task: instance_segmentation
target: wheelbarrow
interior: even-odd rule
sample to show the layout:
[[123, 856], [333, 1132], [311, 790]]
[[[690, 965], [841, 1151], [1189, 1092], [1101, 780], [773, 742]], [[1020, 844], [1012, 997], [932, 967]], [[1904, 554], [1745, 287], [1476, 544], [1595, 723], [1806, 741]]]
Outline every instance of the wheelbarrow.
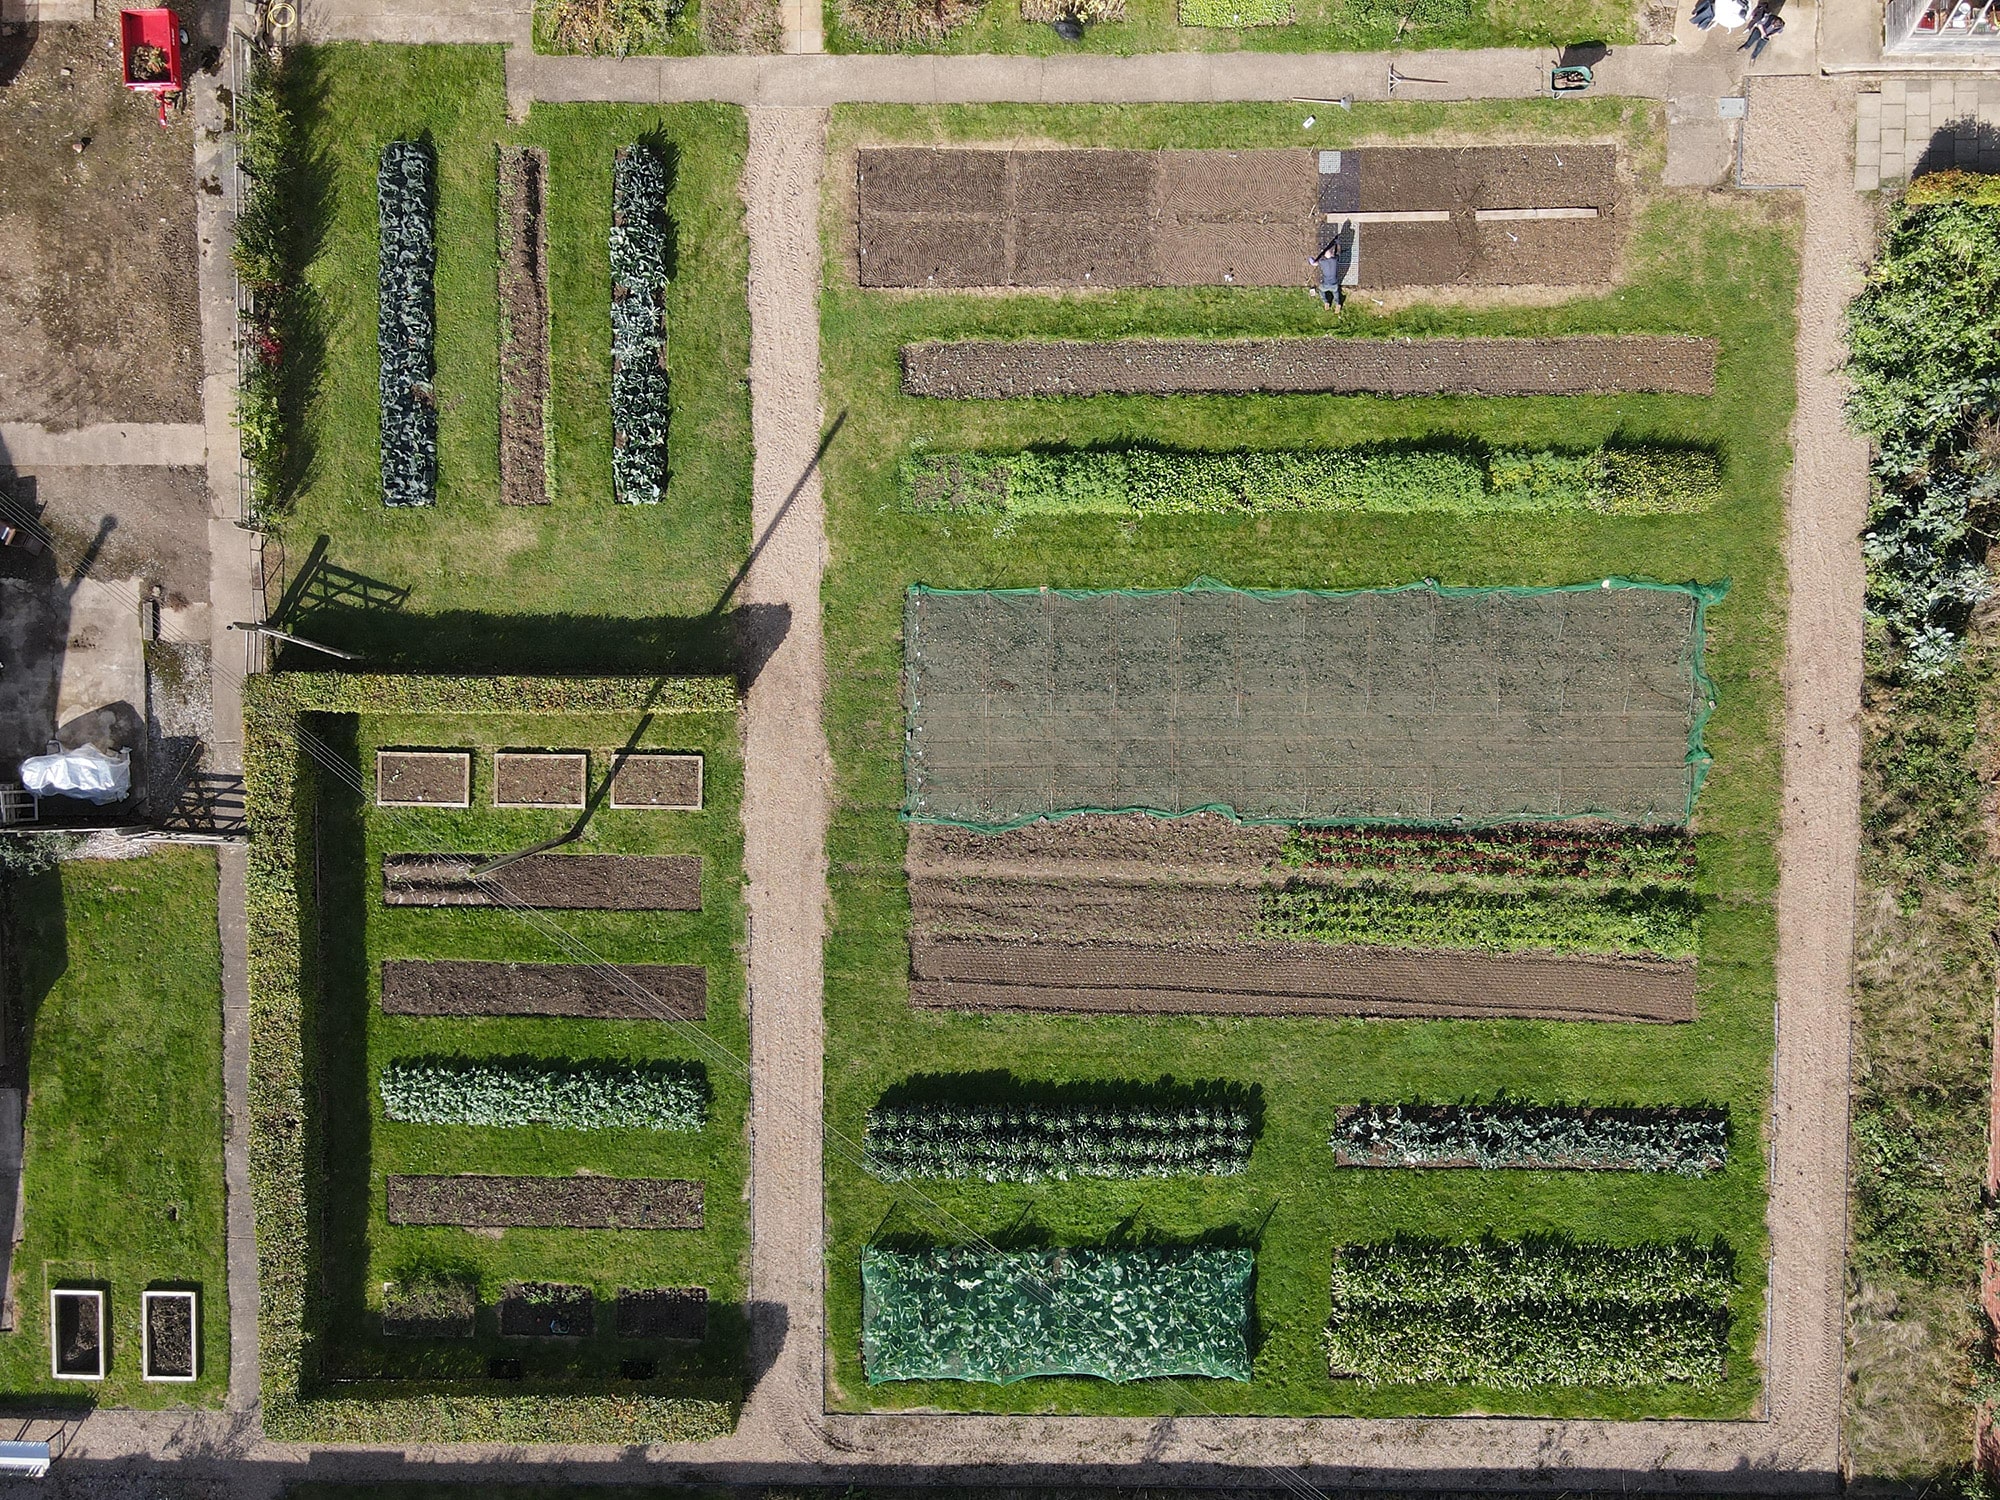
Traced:
[[169, 108], [182, 98], [184, 86], [182, 51], [186, 38], [175, 11], [166, 7], [120, 11], [122, 73], [124, 86], [133, 91], [157, 96], [159, 124], [167, 126]]
[[1579, 93], [1588, 89], [1593, 81], [1592, 69], [1584, 64], [1554, 66], [1549, 73], [1549, 85], [1552, 97], [1568, 93]]

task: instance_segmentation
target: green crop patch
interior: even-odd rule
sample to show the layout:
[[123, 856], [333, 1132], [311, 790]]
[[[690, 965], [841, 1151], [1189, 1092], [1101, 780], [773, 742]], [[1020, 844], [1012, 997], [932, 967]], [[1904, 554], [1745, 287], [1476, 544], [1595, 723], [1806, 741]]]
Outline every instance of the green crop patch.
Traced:
[[1467, 830], [1384, 827], [1296, 828], [1287, 833], [1280, 858], [1285, 867], [1417, 880], [1446, 878], [1502, 884], [1530, 881], [1693, 887], [1699, 870], [1695, 840], [1683, 830], [1528, 826]]
[[418, 1057], [394, 1060], [384, 1068], [378, 1084], [386, 1117], [399, 1123], [504, 1127], [544, 1126], [563, 1130], [640, 1129], [685, 1131], [702, 1129], [710, 1097], [704, 1068], [688, 1063], [565, 1062], [549, 1063], [530, 1058], [478, 1059]]
[[863, 1359], [870, 1384], [919, 1378], [1011, 1383], [1038, 1376], [1081, 1375], [1117, 1382], [1174, 1376], [1203, 1376], [1243, 1381], [1251, 1378], [1249, 1331], [1254, 1253], [1249, 1249], [1200, 1246], [1046, 1249], [1006, 1251], [943, 1247], [908, 1251], [870, 1245], [862, 1254]]
[[1699, 900], [1690, 894], [1650, 888], [1587, 894], [1470, 890], [1425, 891], [1372, 882], [1356, 886], [1301, 885], [1264, 891], [1258, 934], [1267, 938], [1408, 948], [1610, 954], [1678, 958], [1695, 954]]
[[1722, 1169], [1727, 1161], [1729, 1118], [1725, 1109], [1702, 1106], [1603, 1106], [1523, 1103], [1502, 1099], [1489, 1104], [1363, 1104], [1343, 1110], [1330, 1140], [1338, 1163], [1343, 1167], [1580, 1170], [1663, 1172], [1689, 1177], [1707, 1176]]

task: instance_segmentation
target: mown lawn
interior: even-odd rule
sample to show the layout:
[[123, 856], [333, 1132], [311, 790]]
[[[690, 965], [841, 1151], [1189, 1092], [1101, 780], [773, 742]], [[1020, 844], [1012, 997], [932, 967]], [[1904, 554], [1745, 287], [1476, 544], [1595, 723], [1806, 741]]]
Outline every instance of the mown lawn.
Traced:
[[[827, 1173], [830, 1393], [835, 1405], [1025, 1411], [1411, 1414], [1480, 1411], [1633, 1417], [1748, 1415], [1758, 1404], [1766, 1271], [1764, 1127], [1769, 1108], [1784, 580], [1779, 545], [1792, 375], [1795, 225], [1782, 205], [1656, 192], [1642, 210], [1621, 289], [1546, 307], [1377, 309], [1362, 295], [1334, 320], [1303, 290], [1140, 291], [999, 297], [858, 292], [854, 287], [838, 186], [825, 203], [828, 289], [822, 311], [827, 413], [848, 415], [826, 463], [832, 562], [826, 583], [828, 727], [838, 778], [829, 847], [834, 917], [827, 952]], [[1050, 1018], [918, 1014], [908, 1011], [899, 630], [906, 586], [1180, 586], [1201, 575], [1253, 587], [1567, 583], [1613, 575], [1731, 584], [1707, 618], [1719, 706], [1706, 735], [1716, 764], [1699, 801], [1700, 1019], [1686, 1026], [1439, 1021]], [[1726, 1382], [1711, 1392], [1368, 1387], [1330, 1381], [1320, 1349], [1332, 1245], [1408, 1231], [1467, 1238], [1487, 1230], [1625, 1241], [1722, 1236], [1739, 1259], [1732, 1352]], [[1097, 518], [1050, 522], [901, 514], [895, 465], [912, 446], [1003, 448], [1141, 439], [1188, 447], [1306, 447], [1452, 433], [1511, 445], [1585, 447], [1611, 438], [1705, 440], [1721, 448], [1727, 494], [1699, 517], [1369, 517]], [[1122, 1231], [1171, 1238], [1235, 1229], [1259, 1241], [1253, 1383], [1032, 1380], [1008, 1387], [931, 1381], [867, 1387], [859, 1361], [859, 1247], [879, 1231], [1034, 1236], [1084, 1243]], [[958, 336], [1246, 335], [1322, 332], [1422, 335], [1636, 331], [1712, 334], [1722, 341], [1715, 398], [1453, 399], [1147, 397], [949, 403], [899, 395], [897, 348], [909, 340]], [[887, 1085], [915, 1073], [1003, 1068], [1037, 1079], [1219, 1078], [1263, 1087], [1267, 1115], [1250, 1171], [1230, 1180], [1016, 1186], [877, 1183], [858, 1165], [865, 1111]], [[1532, 1099], [1727, 1104], [1735, 1131], [1727, 1170], [1701, 1181], [1627, 1174], [1335, 1171], [1326, 1137], [1339, 1105], [1367, 1099], [1490, 1097], [1501, 1089]], [[1360, 106], [1303, 134], [1293, 108], [837, 110], [830, 182], [842, 183], [842, 151], [862, 139], [1052, 139], [1102, 145], [1355, 145], [1371, 139], [1572, 132], [1624, 140], [1643, 169], [1657, 160], [1659, 115], [1647, 107], [1603, 100], [1588, 106]]]
[[[324, 220], [307, 278], [321, 372], [307, 418], [310, 476], [282, 530], [291, 567], [325, 534], [331, 562], [411, 592], [394, 614], [329, 603], [299, 615], [303, 633], [367, 653], [371, 661], [452, 670], [648, 670], [717, 666], [729, 634], [715, 613], [748, 548], [749, 476], [747, 249], [737, 188], [747, 137], [742, 111], [727, 106], [536, 106], [521, 128], [507, 124], [501, 48], [329, 45], [300, 51], [294, 83], [312, 152], [305, 183]], [[430, 138], [438, 157], [436, 310], [440, 456], [436, 506], [392, 511], [379, 500], [376, 172], [383, 144], [400, 137]], [[613, 151], [643, 138], [662, 145], [671, 167], [671, 263], [666, 305], [671, 374], [670, 477], [663, 504], [625, 507], [612, 501], [608, 249]], [[516, 508], [498, 502], [496, 143], [540, 144], [549, 152], [548, 226], [554, 450], [551, 505]]]
[[[321, 724], [336, 754], [352, 755], [372, 800], [365, 806], [346, 789], [328, 790], [321, 806], [323, 926], [319, 955], [325, 990], [318, 1051], [331, 1173], [323, 1247], [327, 1304], [316, 1311], [335, 1340], [332, 1374], [484, 1377], [489, 1355], [521, 1357], [530, 1373], [612, 1375], [623, 1358], [658, 1358], [661, 1374], [734, 1372], [746, 1338], [747, 1210], [747, 1032], [741, 950], [741, 767], [734, 716], [661, 715], [642, 729], [637, 715], [411, 716], [376, 714]], [[491, 749], [524, 746], [591, 750], [593, 790], [624, 745], [704, 754], [705, 804], [699, 813], [596, 809], [575, 853], [699, 854], [704, 860], [701, 912], [526, 912], [465, 908], [390, 908], [381, 901], [384, 854], [429, 851], [496, 853], [525, 848], [569, 829], [576, 812], [493, 809]], [[681, 1059], [703, 1064], [714, 1095], [706, 1128], [697, 1133], [623, 1129], [595, 1131], [396, 1124], [383, 1119], [376, 1082], [387, 1061], [418, 1056]], [[537, 962], [700, 963], [709, 971], [705, 1022], [383, 1016], [380, 1006], [380, 963], [391, 958]], [[582, 1171], [615, 1176], [695, 1179], [706, 1183], [705, 1227], [698, 1231], [519, 1229], [491, 1232], [389, 1225], [384, 1198], [390, 1172], [566, 1176]], [[372, 806], [375, 748], [383, 746], [477, 748], [471, 809], [388, 809]], [[475, 1340], [381, 1338], [376, 1331], [383, 1285], [427, 1272], [478, 1282], [482, 1311]], [[601, 1301], [594, 1340], [499, 1340], [492, 1308], [512, 1280], [592, 1285]], [[615, 1339], [612, 1302], [620, 1288], [706, 1286], [711, 1304], [708, 1342], [697, 1350]]]
[[[174, 849], [127, 861], [74, 861], [15, 881], [8, 894], [13, 996], [27, 1027], [29, 1097], [25, 1119], [25, 1237], [13, 1252], [16, 1329], [0, 1337], [0, 1394], [127, 1406], [220, 1405], [228, 1380], [228, 1298], [224, 1216], [220, 961], [215, 859], [207, 850]], [[105, 1289], [110, 1323], [108, 1372], [101, 1384], [51, 1378], [47, 1293], [57, 1285]], [[142, 1292], [155, 1286], [200, 1291], [198, 1378], [191, 1386], [142, 1380]]]

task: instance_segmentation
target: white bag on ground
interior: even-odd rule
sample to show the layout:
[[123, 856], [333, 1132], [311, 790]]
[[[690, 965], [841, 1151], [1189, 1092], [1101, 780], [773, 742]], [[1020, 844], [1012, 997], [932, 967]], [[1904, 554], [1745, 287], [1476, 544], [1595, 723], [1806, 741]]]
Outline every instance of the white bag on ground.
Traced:
[[121, 750], [114, 759], [90, 744], [64, 753], [31, 757], [21, 763], [20, 778], [24, 788], [39, 796], [69, 796], [99, 805], [123, 800], [130, 791], [129, 751]]

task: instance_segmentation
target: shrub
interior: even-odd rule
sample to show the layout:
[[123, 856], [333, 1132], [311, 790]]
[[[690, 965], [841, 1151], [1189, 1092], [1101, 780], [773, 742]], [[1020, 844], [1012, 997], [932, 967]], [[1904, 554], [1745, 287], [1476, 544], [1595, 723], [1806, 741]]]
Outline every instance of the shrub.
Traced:
[[1280, 859], [1286, 867], [1376, 873], [1402, 878], [1452, 876], [1499, 880], [1550, 880], [1692, 886], [1698, 870], [1693, 837], [1679, 829], [1573, 828], [1518, 825], [1466, 830], [1390, 827], [1306, 827], [1289, 829]]
[[548, 1062], [523, 1058], [492, 1059], [422, 1058], [391, 1061], [381, 1073], [380, 1090], [386, 1117], [400, 1123], [505, 1127], [536, 1125], [572, 1130], [628, 1128], [686, 1131], [702, 1129], [710, 1099], [705, 1073], [697, 1066], [682, 1063]]
[[248, 76], [234, 103], [239, 165], [243, 175], [232, 249], [233, 268], [248, 295], [247, 308], [239, 317], [238, 339], [244, 352], [235, 415], [242, 453], [250, 468], [250, 509], [257, 516], [277, 514], [287, 494], [291, 448], [284, 401], [285, 352], [297, 322], [300, 273], [295, 173], [299, 155], [299, 134], [288, 93], [283, 55], [252, 49]]
[[1255, 1136], [1252, 1109], [1243, 1097], [1216, 1097], [1218, 1090], [1163, 1085], [1135, 1090], [1129, 1086], [1083, 1085], [1042, 1098], [1027, 1096], [989, 1103], [965, 1099], [965, 1080], [938, 1080], [927, 1098], [886, 1099], [868, 1112], [865, 1152], [868, 1170], [883, 1179], [942, 1178], [1024, 1182], [1078, 1178], [1131, 1179], [1155, 1177], [1238, 1174], [1246, 1168]]
[[642, 142], [620, 150], [614, 162], [614, 213], [609, 239], [611, 278], [613, 469], [615, 499], [624, 503], [659, 503], [666, 477], [669, 384], [666, 369], [665, 283], [667, 167], [659, 150]]
[[905, 1251], [870, 1245], [862, 1251], [864, 1363], [869, 1384], [908, 1379], [958, 1379], [1006, 1384], [1041, 1375], [1090, 1375], [1117, 1382], [1171, 1376], [1207, 1376], [1248, 1381], [1251, 1375], [1248, 1333], [1254, 1255], [1249, 1249], [1194, 1246], [1127, 1248], [1067, 1248], [1003, 1251], [944, 1246]]
[[1963, 169], [1947, 169], [1926, 173], [1911, 180], [1903, 196], [1905, 205], [1923, 205], [1959, 201], [1978, 206], [2000, 206], [2000, 175]]
[[1581, 453], [1484, 450], [1473, 444], [1376, 446], [1326, 450], [1249, 450], [1202, 452], [1150, 448], [1029, 450], [1011, 453], [913, 453], [904, 458], [899, 475], [902, 504], [908, 510], [996, 511], [1027, 516], [1142, 514], [1234, 514], [1276, 511], [1475, 514], [1584, 509], [1616, 514], [1704, 509], [1721, 490], [1716, 455], [1702, 450], [1607, 449]]
[[1066, 20], [1088, 25], [1126, 20], [1126, 0], [1021, 0], [1020, 9], [1022, 20], [1045, 25]]
[[1660, 1172], [1699, 1177], [1721, 1169], [1726, 1159], [1728, 1124], [1726, 1111], [1712, 1107], [1548, 1105], [1521, 1104], [1501, 1100], [1485, 1105], [1364, 1104], [1343, 1112], [1330, 1138], [1341, 1165], [1380, 1167], [1470, 1167], [1480, 1169], [1585, 1169]]
[[1297, 19], [1293, 0], [1179, 0], [1177, 11], [1180, 24], [1188, 27], [1229, 28], [1292, 24]]
[[886, 48], [921, 46], [939, 41], [977, 14], [980, 0], [843, 0], [842, 17], [847, 26], [867, 42]]
[[554, 0], [537, 12], [538, 52], [623, 56], [655, 50], [670, 42], [685, 11], [685, 0]]
[[1698, 900], [1688, 893], [1655, 888], [1576, 895], [1546, 888], [1524, 892], [1471, 888], [1427, 892], [1373, 882], [1349, 886], [1299, 885], [1264, 891], [1258, 933], [1267, 938], [1395, 947], [1686, 956], [1694, 953]]
[[435, 162], [429, 145], [415, 141], [393, 141], [383, 149], [378, 177], [378, 212], [380, 231], [379, 333], [382, 491], [384, 505], [396, 507], [430, 505], [436, 497], [437, 419], [435, 396], [433, 279], [435, 263], [433, 215]]
[[1460, 1243], [1402, 1235], [1389, 1241], [1336, 1247], [1333, 1260], [1332, 1309], [1326, 1336], [1331, 1373], [1378, 1383], [1445, 1382], [1515, 1388], [1592, 1385], [1715, 1384], [1723, 1374], [1731, 1320], [1728, 1302], [1735, 1289], [1734, 1255], [1721, 1241], [1623, 1246], [1545, 1237]]

